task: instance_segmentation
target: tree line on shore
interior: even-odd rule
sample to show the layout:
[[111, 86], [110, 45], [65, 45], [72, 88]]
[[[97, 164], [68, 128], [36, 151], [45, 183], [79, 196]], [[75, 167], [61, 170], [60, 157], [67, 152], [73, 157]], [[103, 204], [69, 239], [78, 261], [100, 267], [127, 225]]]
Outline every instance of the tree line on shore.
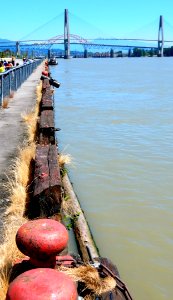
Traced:
[[[110, 57], [108, 56], [115, 57], [121, 57], [125, 56], [132, 57], [149, 57], [158, 56], [158, 51], [156, 48], [146, 49], [138, 48], [136, 47], [132, 49], [127, 50], [129, 51], [125, 53], [122, 52], [124, 51], [119, 51], [115, 53], [114, 49], [112, 49], [109, 51], [102, 53], [104, 52], [88, 52], [88, 56], [91, 57]], [[0, 56], [1, 58], [15, 56], [16, 53], [7, 49], [3, 51], [0, 51]], [[168, 48], [164, 48], [164, 49], [163, 53], [165, 57], [168, 57], [173, 56], [173, 46], [172, 46]], [[73, 57], [82, 57], [83, 55], [83, 53], [78, 51], [78, 52], [75, 56], [75, 53], [71, 53], [73, 54]], [[20, 58], [24, 57], [23, 56], [27, 57], [28, 55], [27, 51], [24, 52], [26, 53], [22, 53]]]
[[[158, 50], [155, 48], [148, 49], [134, 48], [133, 50], [129, 49], [128, 53], [128, 57], [143, 57], [147, 56], [151, 57], [159, 55], [158, 54]], [[165, 57], [173, 56], [173, 45], [172, 47], [166, 48], [165, 47], [163, 53]]]

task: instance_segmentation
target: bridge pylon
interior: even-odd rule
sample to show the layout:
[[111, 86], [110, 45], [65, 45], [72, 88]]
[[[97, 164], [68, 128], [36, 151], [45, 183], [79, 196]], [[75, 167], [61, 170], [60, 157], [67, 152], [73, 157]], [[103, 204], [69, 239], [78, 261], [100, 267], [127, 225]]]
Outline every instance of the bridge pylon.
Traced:
[[20, 44], [18, 40], [16, 43], [16, 56], [20, 56]]
[[84, 58], [88, 58], [88, 50], [86, 48], [84, 51]]
[[69, 25], [68, 10], [69, 9], [65, 9], [64, 18], [64, 53], [65, 51], [64, 56], [65, 59], [69, 59], [70, 57], [70, 40]]
[[110, 52], [110, 57], [113, 58], [115, 57], [114, 49], [111, 49]]
[[163, 17], [161, 14], [159, 22], [158, 41], [158, 55], [159, 57], [163, 57], [164, 53], [163, 55], [164, 45], [164, 37], [163, 22]]

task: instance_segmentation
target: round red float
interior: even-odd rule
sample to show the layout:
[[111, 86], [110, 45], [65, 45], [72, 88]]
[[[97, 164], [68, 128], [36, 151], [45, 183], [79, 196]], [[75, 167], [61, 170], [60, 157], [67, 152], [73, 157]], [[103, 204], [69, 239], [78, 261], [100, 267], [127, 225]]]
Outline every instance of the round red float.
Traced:
[[68, 233], [64, 225], [54, 220], [48, 219], [39, 219], [37, 220], [29, 221], [21, 226], [18, 231], [16, 237], [16, 243], [20, 251], [24, 254], [30, 257], [32, 264], [39, 267], [54, 267], [56, 262], [56, 255], [62, 251], [67, 246], [68, 240]]
[[42, 75], [47, 76], [48, 76], [48, 72], [47, 71], [43, 71], [42, 74]]
[[6, 300], [49, 300], [77, 300], [78, 297], [77, 292], [76, 285], [70, 277], [61, 272], [52, 269], [46, 268], [40, 268], [36, 269], [32, 269], [20, 275], [11, 283], [7, 292]]

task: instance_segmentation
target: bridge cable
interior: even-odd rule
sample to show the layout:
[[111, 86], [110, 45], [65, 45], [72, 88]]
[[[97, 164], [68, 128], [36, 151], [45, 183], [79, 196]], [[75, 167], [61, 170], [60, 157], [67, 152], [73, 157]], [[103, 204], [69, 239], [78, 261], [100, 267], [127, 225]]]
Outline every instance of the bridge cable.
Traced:
[[62, 16], [64, 13], [60, 13], [60, 14], [52, 18], [52, 19], [41, 25], [31, 32], [25, 36], [20, 39], [20, 41], [24, 40], [39, 30], [45, 27], [49, 24], [53, 22], [55, 20]]

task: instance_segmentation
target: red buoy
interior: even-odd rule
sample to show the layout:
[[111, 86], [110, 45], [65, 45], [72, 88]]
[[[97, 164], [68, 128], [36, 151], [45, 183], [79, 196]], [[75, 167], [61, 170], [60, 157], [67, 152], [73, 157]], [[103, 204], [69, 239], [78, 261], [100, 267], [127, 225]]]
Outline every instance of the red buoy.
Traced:
[[24, 254], [30, 257], [30, 260], [32, 264], [38, 267], [54, 267], [56, 263], [56, 255], [62, 251], [67, 246], [68, 240], [68, 233], [64, 225], [54, 220], [48, 219], [40, 219], [36, 220], [30, 221], [21, 226], [18, 231], [16, 237], [16, 243], [20, 251]]
[[7, 293], [6, 300], [49, 300], [47, 299], [54, 300], [77, 300], [78, 297], [77, 292], [76, 285], [69, 276], [61, 272], [59, 272], [53, 269], [45, 268], [39, 268], [37, 269], [33, 269], [23, 273], [16, 278], [9, 286]]
[[47, 76], [48, 76], [48, 72], [47, 71], [43, 71], [42, 74], [42, 75]]

